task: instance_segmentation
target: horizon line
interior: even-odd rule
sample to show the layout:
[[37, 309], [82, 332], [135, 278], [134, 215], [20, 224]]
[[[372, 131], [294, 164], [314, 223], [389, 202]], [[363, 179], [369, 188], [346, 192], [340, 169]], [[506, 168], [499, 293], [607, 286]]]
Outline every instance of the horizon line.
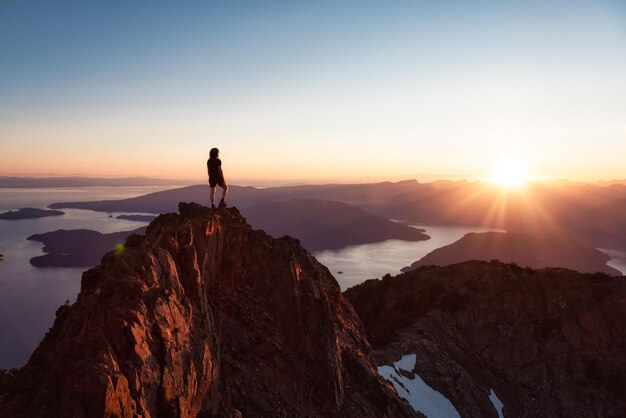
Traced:
[[[311, 179], [291, 179], [238, 177], [233, 177], [229, 184], [240, 186], [269, 187], [315, 185], [342, 184], [371, 184], [388, 182], [393, 183], [412, 181], [422, 184], [429, 184], [439, 182], [466, 182], [493, 183], [488, 177], [475, 175], [470, 176], [464, 175], [451, 175], [447, 176], [432, 174], [424, 174], [418, 177], [431, 177], [427, 180], [409, 176], [402, 178], [398, 177], [386, 178], [377, 177], [344, 179]], [[187, 186], [208, 181], [205, 177], [191, 178], [162, 177], [130, 175], [98, 175], [45, 173], [40, 175], [31, 174], [31, 175], [0, 174], [0, 179], [8, 178], [42, 180], [63, 179], [123, 180], [139, 179], [171, 182], [173, 186]], [[592, 180], [572, 180], [566, 177], [546, 176], [536, 176], [527, 182], [527, 184], [553, 182], [565, 182], [575, 184], [601, 184], [609, 186], [613, 184], [626, 184], [626, 178], [603, 178]], [[115, 188], [124, 186], [111, 186]]]

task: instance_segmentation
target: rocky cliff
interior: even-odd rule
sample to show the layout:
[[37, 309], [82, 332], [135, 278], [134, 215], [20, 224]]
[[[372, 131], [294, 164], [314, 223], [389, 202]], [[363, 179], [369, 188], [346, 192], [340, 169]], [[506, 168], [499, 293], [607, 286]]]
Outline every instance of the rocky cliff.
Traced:
[[59, 308], [55, 323], [23, 369], [0, 376], [0, 410], [4, 416], [71, 417], [119, 416], [124, 417], [266, 416], [281, 417], [407, 417], [416, 415], [375, 372], [368, 356], [369, 346], [358, 317], [343, 297], [333, 276], [293, 239], [273, 239], [261, 231], [252, 230], [235, 208], [215, 213], [197, 204], [180, 204], [179, 214], [162, 214], [149, 225], [144, 236], [129, 236], [124, 247], [106, 255], [100, 265], [84, 273], [80, 293], [75, 304]]
[[416, 354], [410, 372], [418, 375], [428, 384], [444, 394], [464, 417], [498, 417], [495, 405], [488, 397], [494, 392], [504, 405], [504, 417], [586, 417], [623, 417], [626, 405], [626, 281], [621, 277], [612, 277], [602, 274], [583, 274], [563, 269], [530, 270], [511, 264], [472, 261], [445, 267], [425, 267], [393, 277], [387, 276], [381, 280], [371, 280], [347, 290], [346, 295], [365, 324], [366, 332], [376, 349], [372, 354], [378, 365], [387, 365]]

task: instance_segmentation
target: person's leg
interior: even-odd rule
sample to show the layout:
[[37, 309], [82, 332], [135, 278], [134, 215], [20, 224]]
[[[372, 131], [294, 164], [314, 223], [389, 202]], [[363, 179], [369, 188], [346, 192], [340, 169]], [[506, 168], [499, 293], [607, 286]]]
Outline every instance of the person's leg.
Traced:
[[219, 208], [221, 209], [226, 207], [227, 205], [225, 201], [225, 198], [227, 194], [228, 190], [228, 186], [224, 183], [223, 183], [219, 185], [222, 189], [222, 196], [221, 200], [219, 204]]
[[213, 208], [215, 205], [215, 196], [216, 186], [211, 186], [210, 189], [210, 201]]

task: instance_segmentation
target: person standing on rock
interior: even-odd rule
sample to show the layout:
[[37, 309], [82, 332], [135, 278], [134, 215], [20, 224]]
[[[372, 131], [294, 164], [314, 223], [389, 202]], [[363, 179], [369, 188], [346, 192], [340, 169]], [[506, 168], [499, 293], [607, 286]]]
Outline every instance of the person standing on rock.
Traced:
[[209, 179], [210, 191], [210, 200], [212, 209], [215, 209], [215, 196], [216, 186], [219, 185], [222, 189], [222, 197], [219, 204], [220, 208], [226, 207], [225, 198], [228, 192], [228, 187], [225, 181], [221, 165], [221, 160], [218, 158], [219, 154], [218, 148], [212, 148], [210, 151], [210, 157], [207, 162], [207, 167]]

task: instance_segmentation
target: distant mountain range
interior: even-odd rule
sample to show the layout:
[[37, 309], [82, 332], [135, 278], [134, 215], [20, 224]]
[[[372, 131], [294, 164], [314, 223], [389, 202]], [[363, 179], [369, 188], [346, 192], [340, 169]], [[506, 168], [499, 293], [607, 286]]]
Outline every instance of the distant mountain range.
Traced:
[[[522, 191], [506, 191], [494, 185], [478, 182], [439, 182], [423, 184], [413, 180], [390, 183], [312, 185], [264, 188], [231, 186], [227, 201], [243, 210], [260, 202], [299, 199], [321, 199], [329, 201], [337, 201], [359, 207], [375, 215], [409, 222], [433, 225], [481, 226], [502, 229], [512, 232], [537, 233], [555, 233], [567, 235], [581, 243], [595, 248], [626, 249], [626, 221], [620, 214], [621, 208], [626, 205], [626, 187], [603, 187], [587, 184], [550, 182], [530, 184]], [[209, 205], [209, 189], [207, 185], [196, 185], [153, 193], [129, 199], [87, 202], [66, 202], [49, 205], [53, 209], [76, 208], [107, 212], [130, 212], [157, 213], [175, 212], [180, 201], [194, 201], [205, 205]]]
[[71, 177], [46, 177], [42, 178], [32, 177], [12, 177], [0, 176], [0, 188], [37, 188], [60, 187], [112, 187], [135, 186], [178, 186], [186, 184], [194, 183], [194, 181], [188, 180], [173, 180], [142, 177], [108, 178], [86, 177], [73, 176]]
[[[284, 202], [262, 202], [245, 209], [245, 215], [253, 227], [262, 229], [276, 237], [287, 235], [298, 238], [304, 247], [311, 251], [342, 248], [351, 245], [363, 244], [393, 239], [412, 241], [426, 240], [430, 238], [423, 230], [396, 223], [382, 217], [374, 215], [360, 208], [343, 203], [313, 199], [296, 199]], [[93, 266], [97, 264], [102, 255], [112, 250], [128, 236], [134, 233], [143, 233], [144, 227], [135, 230], [104, 234], [90, 230], [61, 230], [31, 236], [27, 239], [43, 242], [45, 255], [32, 258], [30, 263], [37, 267]], [[116, 218], [150, 222], [155, 216], [139, 215], [121, 215]]]
[[424, 230], [409, 227], [372, 214], [355, 206], [339, 202], [316, 199], [296, 199], [283, 202], [262, 202], [242, 210], [248, 221], [253, 227], [262, 229], [272, 236], [279, 237], [286, 235], [298, 238], [306, 249], [312, 252], [325, 249], [339, 249], [347, 246], [384, 241], [390, 239], [398, 239], [410, 241], [428, 240], [430, 236], [423, 234]]
[[626, 179], [615, 179], [611, 180], [605, 180], [599, 181], [593, 184], [600, 186], [614, 186], [612, 185], [621, 186], [626, 186]]

